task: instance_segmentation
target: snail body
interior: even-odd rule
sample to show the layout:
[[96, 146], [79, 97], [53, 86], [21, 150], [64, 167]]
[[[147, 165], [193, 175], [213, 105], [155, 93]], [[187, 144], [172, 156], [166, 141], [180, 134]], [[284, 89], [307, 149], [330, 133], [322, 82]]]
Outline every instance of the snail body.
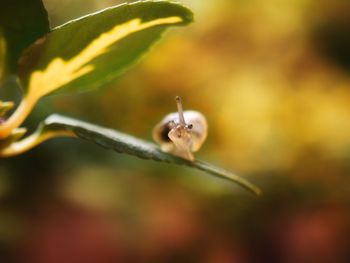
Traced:
[[180, 96], [175, 98], [179, 112], [174, 112], [167, 115], [157, 124], [153, 130], [153, 139], [159, 144], [162, 151], [171, 153], [177, 156], [181, 157], [190, 161], [194, 160], [193, 152], [198, 151], [204, 142], [207, 136], [208, 127], [206, 119], [200, 112], [191, 110], [187, 111], [183, 111]]

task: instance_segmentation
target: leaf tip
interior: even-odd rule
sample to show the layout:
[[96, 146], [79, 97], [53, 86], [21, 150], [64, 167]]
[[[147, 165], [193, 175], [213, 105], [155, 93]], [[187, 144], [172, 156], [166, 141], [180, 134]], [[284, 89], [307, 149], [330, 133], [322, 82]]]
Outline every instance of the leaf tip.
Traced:
[[179, 24], [186, 25], [193, 22], [194, 20], [194, 15], [190, 8], [180, 3], [173, 2], [174, 5], [176, 5], [182, 9], [181, 14], [182, 22]]
[[263, 196], [263, 191], [259, 188], [255, 187], [254, 191], [253, 189], [255, 195], [260, 198], [261, 197]]

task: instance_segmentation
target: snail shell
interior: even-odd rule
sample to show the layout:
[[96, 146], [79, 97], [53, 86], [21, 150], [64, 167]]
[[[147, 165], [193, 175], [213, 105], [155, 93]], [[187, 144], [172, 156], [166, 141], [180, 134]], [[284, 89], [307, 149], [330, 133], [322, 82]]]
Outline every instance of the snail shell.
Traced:
[[194, 157], [192, 153], [198, 151], [204, 142], [207, 136], [208, 127], [206, 119], [203, 114], [197, 111], [183, 111], [180, 96], [175, 98], [177, 104], [178, 112], [171, 113], [167, 115], [157, 124], [153, 130], [153, 138], [160, 146], [162, 151], [171, 153], [188, 160], [193, 161]]

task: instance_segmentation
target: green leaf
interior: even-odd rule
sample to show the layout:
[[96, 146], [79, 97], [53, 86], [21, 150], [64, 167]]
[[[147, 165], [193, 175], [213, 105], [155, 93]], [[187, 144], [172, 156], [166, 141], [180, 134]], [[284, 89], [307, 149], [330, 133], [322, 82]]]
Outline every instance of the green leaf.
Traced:
[[8, 49], [7, 54], [8, 73], [13, 73], [16, 69], [17, 61], [23, 49], [27, 47], [45, 34], [50, 31], [47, 11], [45, 9], [41, 0], [0, 0], [0, 28], [3, 30]]
[[192, 14], [190, 10], [178, 4], [161, 1], [146, 1], [129, 4], [124, 4], [106, 9], [96, 13], [74, 20], [55, 29], [39, 42], [31, 46], [21, 58], [19, 76], [26, 90], [37, 93], [41, 96], [48, 94], [58, 89], [63, 89], [67, 91], [84, 91], [98, 87], [116, 77], [150, 48], [161, 35], [166, 28], [171, 25], [185, 25], [192, 21]]
[[41, 133], [48, 132], [46, 133], [58, 132], [64, 130], [72, 132], [77, 136], [81, 138], [94, 143], [107, 149], [111, 149], [119, 153], [123, 153], [135, 156], [144, 159], [152, 160], [176, 164], [179, 165], [184, 165], [201, 170], [208, 173], [234, 182], [257, 195], [261, 195], [261, 190], [257, 187], [243, 178], [225, 170], [203, 161], [197, 160], [193, 162], [189, 161], [161, 151], [157, 145], [114, 130], [101, 127], [78, 120], [57, 115], [51, 115], [45, 120], [41, 129]]

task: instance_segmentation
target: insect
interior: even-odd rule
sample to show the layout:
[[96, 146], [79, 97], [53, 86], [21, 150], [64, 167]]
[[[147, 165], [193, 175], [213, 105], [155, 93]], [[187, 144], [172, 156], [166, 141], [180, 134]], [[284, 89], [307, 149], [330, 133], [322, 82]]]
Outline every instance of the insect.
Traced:
[[167, 115], [157, 124], [153, 130], [153, 138], [160, 146], [162, 151], [171, 153], [177, 156], [181, 157], [190, 161], [194, 160], [193, 152], [198, 151], [204, 142], [207, 136], [208, 127], [206, 119], [200, 112], [191, 110], [187, 111], [183, 111], [181, 99], [178, 95], [175, 99], [177, 106], [178, 112], [174, 112]]

